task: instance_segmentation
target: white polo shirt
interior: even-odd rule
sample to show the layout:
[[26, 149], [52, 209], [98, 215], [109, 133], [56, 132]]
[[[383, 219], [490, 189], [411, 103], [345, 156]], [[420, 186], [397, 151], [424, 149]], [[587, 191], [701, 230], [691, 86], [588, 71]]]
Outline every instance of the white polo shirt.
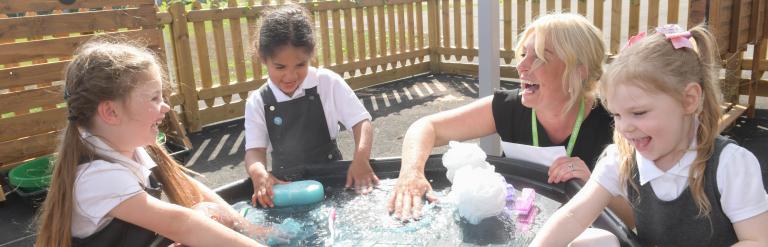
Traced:
[[143, 185], [148, 185], [151, 169], [157, 166], [142, 146], [136, 149], [135, 154], [137, 162], [130, 158], [126, 157], [112, 149], [99, 138], [85, 131], [81, 130], [82, 135], [86, 141], [92, 144], [98, 155], [112, 159], [112, 161], [98, 160], [82, 164], [77, 167], [76, 179], [74, 185], [74, 198], [72, 220], [72, 236], [79, 238], [87, 237], [107, 226], [114, 219], [107, 214], [119, 204], [135, 195], [145, 192]]
[[[296, 99], [305, 95], [305, 90], [316, 86], [318, 94], [322, 103], [330, 138], [335, 140], [340, 130], [338, 123], [343, 124], [346, 129], [350, 129], [356, 124], [366, 119], [371, 120], [371, 116], [364, 107], [353, 91], [340, 75], [330, 70], [322, 68], [309, 67], [307, 76], [291, 97], [283, 93], [269, 78], [267, 82], [278, 103]], [[245, 149], [271, 147], [266, 123], [264, 117], [264, 103], [258, 90], [253, 90], [247, 100], [245, 108]]]
[[[721, 195], [720, 203], [725, 214], [733, 224], [768, 211], [768, 195], [763, 186], [760, 164], [756, 158], [749, 150], [734, 144], [728, 144], [722, 151], [720, 155], [716, 178], [718, 190]], [[691, 151], [686, 152], [677, 164], [665, 172], [657, 168], [652, 160], [647, 159], [638, 152], [635, 153], [635, 157], [638, 162], [639, 181], [641, 186], [649, 182], [658, 198], [665, 201], [675, 200], [688, 186], [689, 169], [696, 157], [695, 142], [691, 145]], [[620, 195], [627, 199], [627, 188], [623, 188], [619, 180], [619, 154], [616, 144], [610, 144], [605, 151], [605, 156], [598, 161], [590, 179], [594, 179], [614, 196]]]

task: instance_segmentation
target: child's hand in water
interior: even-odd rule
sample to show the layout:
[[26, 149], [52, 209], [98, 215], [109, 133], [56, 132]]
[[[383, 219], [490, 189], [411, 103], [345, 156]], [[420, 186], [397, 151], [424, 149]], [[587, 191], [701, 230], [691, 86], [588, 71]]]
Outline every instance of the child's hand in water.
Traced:
[[358, 161], [354, 160], [349, 167], [346, 181], [345, 188], [353, 188], [357, 193], [364, 194], [370, 193], [373, 189], [379, 182], [378, 178], [373, 171], [368, 160]]
[[274, 195], [272, 188], [274, 184], [284, 184], [289, 182], [280, 180], [275, 177], [270, 173], [264, 171], [263, 174], [259, 174], [252, 177], [252, 182], [254, 190], [254, 194], [252, 196], [252, 203], [254, 206], [259, 205], [263, 207], [274, 207], [274, 202], [273, 204], [272, 198]]
[[290, 244], [292, 240], [298, 239], [302, 231], [301, 224], [289, 218], [280, 224], [274, 225], [271, 227], [264, 227], [252, 225], [243, 230], [243, 234], [253, 239], [271, 246], [276, 245], [283, 245]]

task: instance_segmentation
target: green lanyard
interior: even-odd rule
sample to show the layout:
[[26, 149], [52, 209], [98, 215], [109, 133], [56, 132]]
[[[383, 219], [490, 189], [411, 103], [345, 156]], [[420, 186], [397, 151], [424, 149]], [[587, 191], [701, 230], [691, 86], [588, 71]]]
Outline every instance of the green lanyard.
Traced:
[[[569, 140], [567, 148], [567, 156], [571, 156], [572, 151], [580, 129], [580, 127], [583, 121], [585, 108], [584, 99], [582, 99], [580, 105], [578, 115], [571, 134]], [[538, 137], [537, 118], [534, 110], [532, 110], [532, 125], [533, 145], [539, 147], [538, 141]]]

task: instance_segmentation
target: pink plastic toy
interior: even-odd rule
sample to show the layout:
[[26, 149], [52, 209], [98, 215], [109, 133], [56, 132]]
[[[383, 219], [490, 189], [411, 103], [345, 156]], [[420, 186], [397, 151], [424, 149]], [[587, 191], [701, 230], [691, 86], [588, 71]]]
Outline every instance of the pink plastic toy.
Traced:
[[535, 199], [536, 194], [534, 189], [529, 188], [522, 189], [520, 197], [517, 198], [514, 205], [514, 209], [518, 215], [528, 215], [533, 207]]

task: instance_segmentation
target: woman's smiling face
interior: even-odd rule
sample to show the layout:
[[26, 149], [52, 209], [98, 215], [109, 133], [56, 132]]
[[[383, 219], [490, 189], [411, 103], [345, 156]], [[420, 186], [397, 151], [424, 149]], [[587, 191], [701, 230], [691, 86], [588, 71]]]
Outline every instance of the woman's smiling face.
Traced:
[[[521, 86], [522, 92], [522, 102], [526, 107], [533, 108], [541, 107], [550, 104], [563, 104], [555, 102], [565, 102], [570, 97], [564, 90], [563, 79], [563, 75], [565, 71], [565, 63], [555, 53], [551, 44], [547, 41], [543, 54], [538, 54], [535, 52], [535, 35], [531, 35], [525, 43], [524, 52], [517, 66], [522, 82]], [[538, 55], [543, 55], [543, 59]], [[562, 105], [558, 107], [562, 109]]]

